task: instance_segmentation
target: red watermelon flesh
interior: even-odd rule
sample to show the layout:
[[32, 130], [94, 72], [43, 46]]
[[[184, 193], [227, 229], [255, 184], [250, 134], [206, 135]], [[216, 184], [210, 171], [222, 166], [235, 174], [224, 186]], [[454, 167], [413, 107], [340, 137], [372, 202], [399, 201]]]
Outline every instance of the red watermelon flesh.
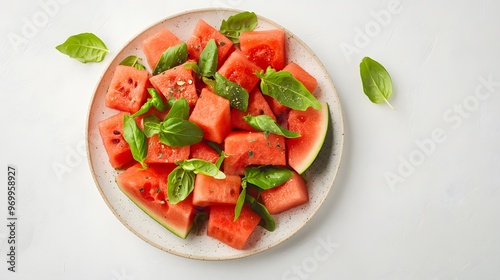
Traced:
[[281, 185], [267, 190], [264, 190], [261, 194], [262, 201], [268, 210], [270, 214], [278, 214], [297, 206], [301, 205], [308, 202], [308, 193], [306, 183], [302, 177], [297, 173], [293, 171], [293, 175], [288, 181]]
[[201, 53], [204, 49], [210, 39], [214, 39], [216, 43], [218, 50], [218, 68], [222, 65], [227, 56], [233, 49], [233, 44], [231, 40], [230, 40], [212, 26], [205, 22], [204, 20], [200, 19], [194, 29], [191, 36], [189, 38], [186, 43], [188, 48], [189, 58], [197, 61], [199, 58]]
[[278, 71], [284, 68], [286, 59], [285, 46], [285, 32], [281, 29], [271, 29], [269, 30], [264, 30], [244, 32], [239, 36], [240, 46], [242, 53], [261, 68], [266, 70], [269, 66]]
[[133, 159], [129, 144], [125, 140], [123, 136], [123, 117], [124, 113], [122, 112], [108, 118], [99, 122], [98, 121], [98, 126], [102, 141], [112, 167], [118, 169], [123, 167]]
[[168, 101], [171, 97], [178, 99], [183, 97], [187, 100], [190, 106], [194, 106], [198, 100], [198, 96], [196, 88], [195, 81], [192, 70], [184, 67], [184, 64], [183, 64], [167, 70], [157, 75], [153, 76], [149, 79], [151, 83], [157, 91], [163, 94]]
[[147, 61], [151, 69], [154, 69], [160, 58], [163, 53], [170, 47], [178, 45], [182, 42], [176, 35], [169, 30], [164, 28], [159, 31], [150, 37], [145, 39], [142, 43], [142, 49], [147, 58]]
[[241, 178], [237, 175], [226, 175], [226, 178], [222, 179], [216, 179], [210, 176], [199, 174], [196, 176], [193, 194], [193, 203], [194, 205], [203, 207], [221, 204], [230, 204], [235, 205], [237, 202], [241, 187]]
[[209, 217], [207, 235], [212, 237], [236, 249], [243, 249], [252, 233], [259, 223], [261, 218], [246, 205], [243, 206], [240, 215], [236, 221], [234, 221], [234, 205], [222, 205], [220, 206], [215, 206], [211, 207]]
[[310, 107], [305, 111], [291, 110], [288, 119], [288, 129], [301, 134], [301, 137], [295, 138], [287, 138], [286, 141], [288, 157], [288, 164], [297, 172], [301, 174], [312, 164], [323, 145], [328, 127], [329, 115], [328, 104], [325, 102], [321, 102], [322, 109], [316, 110]]
[[192, 196], [176, 204], [169, 203], [166, 196], [167, 180], [169, 173], [174, 169], [175, 165], [149, 165], [147, 169], [143, 169], [140, 164], [136, 164], [116, 176], [116, 180], [119, 187], [125, 194], [130, 199], [147, 214], [163, 226], [181, 238], [186, 238], [192, 228], [195, 214], [195, 208], [192, 203]]
[[134, 113], [139, 110], [143, 103], [146, 99], [148, 94], [146, 90], [146, 86], [150, 75], [147, 70], [140, 70], [130, 66], [118, 65], [115, 70], [105, 97], [105, 104], [107, 107], [131, 113]]

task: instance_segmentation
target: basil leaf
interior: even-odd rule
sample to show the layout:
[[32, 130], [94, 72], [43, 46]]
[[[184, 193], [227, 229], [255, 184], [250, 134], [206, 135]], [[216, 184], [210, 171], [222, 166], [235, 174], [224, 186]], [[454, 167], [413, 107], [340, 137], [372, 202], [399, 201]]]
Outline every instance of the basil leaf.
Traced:
[[151, 137], [156, 134], [158, 134], [161, 130], [161, 120], [157, 116], [153, 114], [149, 114], [149, 115], [144, 116], [143, 121], [144, 133], [147, 137]]
[[223, 151], [220, 145], [214, 142], [210, 141], [207, 140], [206, 143], [208, 145], [212, 148], [220, 155], [224, 154], [223, 153]]
[[168, 201], [173, 204], [175, 204], [187, 198], [194, 188], [195, 175], [193, 172], [185, 170], [179, 166], [170, 173], [168, 177], [167, 188]]
[[138, 126], [133, 118], [129, 114], [125, 114], [123, 121], [123, 134], [124, 138], [129, 145], [134, 159], [140, 163], [141, 163], [142, 167], [146, 169], [146, 165], [144, 161], [147, 155], [147, 140], [145, 135], [141, 129]]
[[269, 231], [274, 231], [276, 227], [274, 218], [272, 217], [265, 206], [259, 202], [253, 197], [250, 195], [246, 195], [245, 197], [245, 201], [250, 204], [250, 208], [255, 212], [261, 217], [261, 220], [259, 224], [260, 225]]
[[163, 100], [161, 96], [157, 91], [156, 89], [152, 88], [147, 88], [148, 92], [151, 96], [151, 101], [150, 101], [152, 105], [153, 106], [158, 110], [162, 112], [166, 111], [167, 109], [167, 107]]
[[213, 177], [216, 179], [222, 179], [226, 178], [226, 175], [218, 169], [220, 168], [216, 166], [216, 165], [210, 162], [200, 159], [195, 158], [191, 159], [182, 161], [179, 165], [180, 166], [185, 170], [194, 172], [196, 174], [202, 174]]
[[92, 33], [82, 33], [75, 35], [71, 36], [63, 43], [55, 47], [60, 52], [83, 63], [92, 62], [98, 62], [102, 61], [108, 52], [107, 48], [103, 41], [94, 34]]
[[252, 12], [245, 11], [229, 17], [227, 20], [223, 20], [219, 31], [227, 37], [234, 43], [239, 43], [239, 37], [242, 32], [248, 31], [252, 31], [257, 26], [258, 20], [256, 14]]
[[146, 70], [146, 67], [142, 64], [140, 63], [141, 59], [141, 58], [138, 57], [133, 55], [130, 55], [124, 59], [119, 63], [120, 65], [131, 66], [139, 70]]
[[182, 66], [186, 69], [192, 70], [198, 76], [200, 76], [200, 68], [196, 62], [192, 61], [193, 62], [187, 62]]
[[154, 88], [148, 88], [148, 92], [151, 96], [151, 98], [148, 98], [146, 102], [142, 105], [140, 109], [132, 115], [132, 117], [136, 117], [141, 115], [147, 112], [153, 107], [154, 107], [160, 111], [166, 111], [167, 108], [160, 95]]
[[266, 136], [271, 133], [284, 136], [287, 138], [296, 138], [301, 136], [300, 134], [289, 130], [281, 126], [268, 115], [260, 115], [256, 116], [248, 115], [243, 117], [246, 122], [256, 130], [264, 132]]
[[308, 107], [312, 107], [317, 110], [321, 109], [321, 104], [307, 89], [303, 84], [293, 77], [291, 73], [283, 70], [277, 72], [269, 66], [264, 74], [264, 71], [254, 73], [261, 79], [260, 86], [262, 93], [272, 97], [283, 105], [296, 110], [305, 111]]
[[170, 118], [161, 123], [161, 130], [159, 133], [159, 140], [163, 143], [172, 147], [181, 147], [191, 145], [200, 142], [203, 138], [203, 130], [199, 126], [192, 122], [178, 118]]
[[245, 173], [245, 180], [250, 183], [264, 190], [270, 189], [281, 185], [291, 178], [293, 175], [292, 171], [286, 168], [268, 165], [269, 166], [250, 167], [246, 167], [244, 171]]
[[218, 50], [217, 45], [214, 39], [210, 39], [203, 50], [200, 56], [198, 64], [199, 68], [199, 74], [203, 77], [213, 77], [217, 69], [218, 59]]
[[187, 61], [188, 52], [187, 51], [187, 44], [184, 42], [180, 43], [180, 44], [170, 47], [164, 52], [162, 54], [160, 58], [153, 71], [153, 75], [156, 75], [164, 71], [179, 65]]
[[236, 221], [239, 217], [241, 213], [241, 211], [245, 202], [246, 194], [246, 188], [242, 188], [242, 190], [239, 195], [237, 202], [235, 206], [234, 213], [234, 217], [233, 221]]
[[229, 100], [231, 107], [235, 108], [243, 112], [246, 112], [248, 105], [248, 101], [249, 95], [246, 89], [245, 89], [240, 85], [231, 81], [220, 74], [216, 72], [215, 77], [215, 85], [214, 92], [218, 95]]
[[165, 116], [165, 120], [172, 118], [177, 118], [181, 119], [186, 120], [189, 118], [190, 108], [188, 103], [186, 99], [184, 98], [179, 98], [172, 103], [171, 108], [166, 117]]
[[370, 100], [372, 102], [377, 104], [385, 102], [393, 109], [392, 105], [388, 101], [388, 99], [391, 95], [393, 90], [392, 85], [392, 81], [390, 76], [386, 69], [379, 63], [369, 57], [362, 58], [360, 65], [360, 73], [362, 81], [363, 87], [364, 92]]
[[217, 168], [221, 169], [220, 168], [226, 156], [225, 152], [223, 151], [220, 152], [220, 156], [217, 160], [215, 164], [217, 167]]

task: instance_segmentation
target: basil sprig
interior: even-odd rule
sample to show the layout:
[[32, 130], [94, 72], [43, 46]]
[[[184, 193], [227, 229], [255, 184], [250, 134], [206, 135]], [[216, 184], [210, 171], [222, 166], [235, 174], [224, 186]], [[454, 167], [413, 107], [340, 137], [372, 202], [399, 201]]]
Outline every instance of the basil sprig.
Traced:
[[171, 147], [181, 147], [191, 145], [202, 141], [204, 133], [202, 129], [193, 122], [187, 120], [189, 113], [189, 106], [185, 98], [181, 98], [172, 103], [172, 106], [169, 112], [163, 121], [162, 121], [157, 117], [153, 115], [148, 115], [143, 118], [144, 134], [150, 137], [158, 133], [159, 137], [159, 141]]
[[141, 58], [138, 57], [134, 55], [130, 55], [124, 59], [119, 63], [120, 65], [131, 66], [139, 70], [146, 70], [146, 67], [142, 64], [141, 63]]
[[252, 12], [245, 11], [234, 15], [229, 17], [227, 20], [223, 20], [220, 27], [219, 31], [227, 37], [234, 43], [239, 43], [239, 37], [242, 32], [248, 31], [252, 31], [257, 26], [258, 20], [256, 14]]
[[302, 83], [292, 76], [290, 72], [283, 70], [277, 72], [272, 67], [268, 67], [265, 73], [262, 69], [262, 71], [254, 73], [261, 79], [260, 88], [263, 94], [271, 96], [283, 105], [296, 110], [305, 111], [308, 107], [312, 107], [317, 110], [321, 110], [321, 104], [309, 91]]
[[[167, 192], [169, 202], [175, 204], [187, 198], [194, 188], [195, 174], [202, 174], [213, 177], [217, 179], [223, 179], [227, 177], [219, 168], [216, 164], [200, 159], [190, 159], [177, 162], [178, 166], [168, 175]], [[224, 158], [224, 155], [220, 156]]]
[[160, 94], [153, 88], [147, 88], [148, 92], [152, 98], [148, 98], [146, 102], [142, 105], [140, 109], [131, 116], [134, 117], [139, 116], [147, 112], [153, 107], [162, 112], [167, 110], [167, 107], [162, 98]]
[[260, 166], [258, 167], [249, 167], [245, 168], [245, 175], [242, 179], [241, 185], [242, 189], [237, 201], [234, 212], [234, 222], [238, 219], [241, 213], [241, 210], [245, 202], [250, 204], [251, 209], [258, 213], [261, 217], [263, 222], [262, 226], [272, 232], [275, 228], [274, 220], [264, 205], [259, 202], [253, 197], [247, 193], [247, 183], [257, 187], [261, 190], [267, 190], [281, 185], [291, 178], [294, 174], [288, 169], [283, 167], [271, 166]]
[[129, 144], [133, 158], [141, 164], [143, 168], [146, 168], [146, 165], [144, 161], [147, 155], [147, 139], [145, 135], [141, 129], [137, 125], [134, 118], [128, 114], [124, 114], [123, 123], [123, 134], [125, 141]]
[[390, 76], [386, 69], [381, 64], [374, 60], [369, 57], [364, 57], [360, 64], [360, 74], [363, 86], [363, 90], [371, 102], [378, 104], [384, 102], [388, 104], [393, 109], [392, 105], [388, 101], [388, 99], [391, 95], [393, 90], [392, 85], [392, 81]]
[[187, 43], [183, 42], [179, 44], [168, 48], [167, 50], [163, 52], [160, 58], [153, 71], [153, 75], [156, 75], [164, 71], [179, 65], [187, 61], [188, 52], [187, 49]]
[[81, 33], [76, 35], [71, 36], [63, 43], [55, 47], [60, 52], [83, 63], [94, 62], [101, 62], [105, 57], [108, 52], [108, 48], [101, 39], [92, 33]]
[[296, 138], [302, 136], [298, 133], [285, 128], [280, 125], [268, 115], [259, 115], [257, 116], [247, 115], [243, 117], [246, 122], [255, 129], [259, 131], [264, 132], [267, 137], [271, 133], [283, 136], [287, 138]]
[[212, 77], [214, 76], [218, 66], [218, 50], [217, 45], [214, 39], [210, 39], [207, 43], [205, 47], [200, 56], [198, 64], [199, 68], [199, 75], [202, 77]]

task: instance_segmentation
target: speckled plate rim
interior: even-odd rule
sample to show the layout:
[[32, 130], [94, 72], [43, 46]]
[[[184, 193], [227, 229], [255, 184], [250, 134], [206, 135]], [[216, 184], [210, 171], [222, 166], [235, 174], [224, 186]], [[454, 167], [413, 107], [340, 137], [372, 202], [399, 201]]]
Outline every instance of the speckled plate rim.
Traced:
[[[96, 100], [100, 89], [102, 92], [104, 78], [111, 75], [110, 72], [125, 56], [124, 52], [138, 37], [175, 19], [200, 13], [210, 13], [235, 14], [243, 10], [220, 8], [205, 8], [203, 9], [195, 9], [172, 15], [148, 27], [127, 42], [106, 68], [95, 88], [88, 110], [86, 133], [86, 145], [88, 157], [88, 162], [92, 176], [99, 192], [108, 207], [119, 221], [129, 230], [147, 243], [159, 249], [181, 257], [200, 260], [226, 260], [244, 258], [270, 249], [287, 240], [303, 228], [315, 215], [323, 203], [332, 188], [339, 169], [342, 157], [344, 141], [344, 126], [343, 115], [340, 100], [335, 87], [325, 67], [309, 47], [300, 39], [284, 27], [268, 19], [258, 15], [259, 27], [261, 22], [284, 30], [287, 35], [287, 40], [292, 39], [298, 43], [294, 46], [307, 53], [319, 69], [316, 69], [324, 76], [319, 78], [320, 86], [327, 87], [327, 93], [320, 93], [319, 100], [328, 102], [330, 119], [329, 126], [325, 142], [317, 158], [305, 175], [314, 185], [315, 180], [326, 178], [326, 185], [311, 207], [309, 207], [309, 203], [305, 206], [295, 208], [279, 215], [275, 216], [278, 226], [275, 232], [266, 232], [262, 229], [258, 230], [253, 234], [249, 243], [257, 244], [263, 238], [276, 233], [280, 228], [280, 222], [285, 222], [285, 218], [288, 212], [289, 219], [301, 214], [305, 208], [308, 214], [297, 225], [269, 244], [260, 244], [244, 250], [234, 250], [207, 236], [197, 236], [190, 238], [208, 238], [215, 242], [218, 248], [223, 247], [224, 252], [212, 254], [194, 254], [185, 250], [181, 250], [160, 244], [148, 237], [123, 217], [115, 202], [107, 195], [103, 180], [98, 174], [102, 173], [95, 162], [97, 158], [102, 157], [103, 147], [96, 134], [95, 108], [96, 104], [103, 101]], [[129, 210], [146, 219], [143, 223], [151, 225], [151, 230], [167, 231], [148, 216], [134, 204], [129, 201], [127, 205], [137, 208]], [[183, 240], [166, 231], [167, 239], [172, 238]], [[113, 177], [117, 174], [110, 170], [103, 173]], [[110, 181], [105, 184], [115, 184], [115, 192], [117, 188], [116, 183]], [[107, 114], [103, 113], [102, 119]], [[123, 195], [123, 199], [129, 200]], [[107, 176], [106, 180], [112, 178]]]

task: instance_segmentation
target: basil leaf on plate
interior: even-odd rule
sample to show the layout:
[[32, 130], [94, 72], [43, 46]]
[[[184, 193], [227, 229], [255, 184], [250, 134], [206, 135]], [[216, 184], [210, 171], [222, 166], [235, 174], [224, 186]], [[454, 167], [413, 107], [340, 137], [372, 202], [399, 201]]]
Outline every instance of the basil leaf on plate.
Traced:
[[92, 33], [82, 33], [75, 35], [71, 36], [63, 43], [55, 47], [60, 52], [83, 63], [94, 62], [98, 62], [102, 61], [108, 52], [108, 49], [102, 40]]
[[141, 63], [141, 58], [138, 57], [133, 55], [130, 55], [124, 59], [119, 63], [120, 65], [131, 66], [139, 70], [146, 70], [146, 67], [142, 64]]
[[140, 109], [132, 115], [132, 117], [136, 117], [141, 115], [147, 112], [153, 107], [160, 111], [166, 111], [167, 107], [163, 101], [163, 100], [158, 92], [153, 88], [148, 88], [148, 92], [151, 96], [151, 98], [148, 98], [146, 102], [142, 105]]
[[371, 102], [378, 104], [384, 102], [388, 104], [393, 109], [392, 105], [388, 101], [388, 99], [391, 95], [393, 90], [392, 85], [392, 81], [390, 76], [386, 69], [381, 64], [374, 60], [369, 57], [364, 57], [360, 64], [360, 74], [363, 86], [363, 90]]
[[246, 122], [251, 126], [258, 131], [264, 132], [266, 136], [271, 133], [283, 136], [287, 138], [296, 138], [301, 136], [300, 134], [287, 129], [281, 126], [274, 120], [270, 116], [266, 115], [259, 115], [257, 116], [247, 115], [243, 117]]
[[172, 147], [181, 147], [191, 145], [197, 143], [201, 141], [203, 137], [203, 130], [199, 126], [194, 123], [187, 120], [182, 119], [178, 118], [170, 118], [161, 123], [161, 131], [159, 132], [159, 136], [160, 142]]
[[239, 37], [242, 32], [254, 30], [258, 23], [258, 19], [255, 13], [246, 11], [234, 15], [227, 18], [227, 20], [223, 20], [220, 27], [219, 31], [227, 37], [234, 43], [239, 43]]
[[215, 73], [215, 85], [214, 92], [218, 95], [229, 100], [231, 107], [235, 108], [245, 113], [248, 107], [248, 103], [249, 95], [246, 89], [245, 89], [240, 85], [231, 81], [225, 77], [218, 73]]
[[193, 191], [194, 187], [195, 175], [193, 172], [184, 170], [182, 167], [178, 166], [168, 175], [167, 188], [168, 201], [173, 204], [177, 203], [184, 200]]
[[250, 195], [246, 195], [245, 197], [245, 201], [250, 204], [250, 208], [255, 212], [261, 217], [261, 220], [259, 224], [260, 225], [269, 231], [273, 232], [276, 228], [275, 221], [273, 217], [270, 214], [265, 206], [259, 202], [253, 197]]
[[321, 104], [307, 89], [302, 83], [292, 76], [290, 72], [282, 70], [282, 71], [276, 71], [269, 66], [266, 71], [256, 72], [256, 75], [261, 79], [260, 88], [263, 94], [270, 96], [277, 100], [281, 104], [296, 110], [305, 111], [309, 106], [317, 110], [321, 109]]
[[179, 165], [185, 170], [194, 172], [196, 174], [202, 174], [213, 177], [213, 178], [218, 179], [222, 179], [226, 178], [226, 175], [221, 171], [219, 169], [215, 164], [202, 159], [192, 158], [194, 159], [190, 159], [182, 161]]
[[140, 163], [141, 163], [142, 167], [146, 169], [146, 165], [144, 161], [147, 155], [147, 138], [143, 132], [138, 126], [135, 121], [135, 119], [128, 114], [125, 114], [123, 121], [123, 136], [126, 141], [129, 145], [134, 159]]
[[218, 63], [218, 50], [217, 45], [214, 39], [210, 39], [201, 53], [198, 64], [199, 70], [199, 74], [203, 77], [213, 77], [217, 69]]
[[196, 214], [194, 218], [192, 231], [197, 235], [200, 235], [200, 230], [201, 230], [204, 223], [208, 220], [209, 216], [207, 212], [202, 211], [197, 213]]
[[244, 171], [245, 173], [245, 180], [250, 183], [264, 190], [270, 189], [281, 185], [293, 176], [292, 171], [286, 168], [268, 165], [267, 166], [251, 167], [246, 167]]
[[161, 120], [157, 116], [153, 114], [149, 114], [149, 115], [144, 116], [143, 121], [144, 133], [147, 137], [151, 137], [156, 134], [158, 134], [161, 130]]
[[184, 42], [180, 43], [180, 44], [170, 47], [164, 52], [162, 54], [160, 58], [153, 71], [153, 75], [156, 75], [164, 71], [179, 65], [187, 61], [188, 52], [187, 51], [187, 44]]
[[[245, 202], [246, 194], [246, 188], [247, 187], [243, 187], [243, 180], [242, 182], [242, 189], [237, 200], [234, 211], [234, 217], [233, 221], [236, 221], [239, 217], [241, 213], [241, 211]], [[246, 186], [246, 184], [244, 185]]]
[[177, 118], [181, 119], [186, 120], [189, 118], [189, 114], [190, 108], [188, 103], [186, 99], [184, 98], [179, 98], [172, 103], [170, 110], [165, 118], [165, 120], [172, 118]]

